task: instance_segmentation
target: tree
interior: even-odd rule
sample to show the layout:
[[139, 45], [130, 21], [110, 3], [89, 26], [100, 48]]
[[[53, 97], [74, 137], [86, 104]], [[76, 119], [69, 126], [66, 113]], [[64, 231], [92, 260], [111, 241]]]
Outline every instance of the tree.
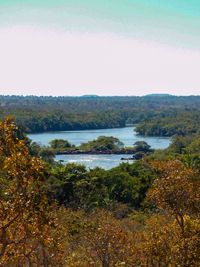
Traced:
[[136, 141], [134, 144], [134, 146], [133, 148], [136, 152], [140, 152], [138, 151], [146, 153], [147, 152], [152, 152], [152, 149], [151, 151], [150, 146], [147, 142], [143, 141]]
[[[160, 261], [163, 256], [159, 253], [168, 249], [170, 253], [164, 252], [172, 255], [165, 264], [171, 263], [173, 267], [181, 265], [185, 267], [194, 266], [198, 266], [200, 259], [199, 254], [200, 256], [200, 222], [198, 218], [200, 210], [200, 182], [198, 170], [190, 166], [186, 166], [179, 160], [169, 160], [165, 162], [155, 161], [152, 163], [152, 167], [156, 170], [158, 177], [154, 181], [152, 188], [148, 191], [148, 200], [152, 201], [154, 205], [163, 211], [168, 217], [168, 224], [167, 224], [154, 233], [158, 240], [159, 247], [158, 249], [159, 257]], [[158, 255], [156, 256], [155, 250], [150, 254], [158, 259]], [[166, 248], [159, 246], [166, 244], [166, 243], [171, 245]], [[173, 238], [170, 237], [170, 232], [174, 230]], [[146, 247], [150, 247], [148, 243]]]
[[82, 149], [86, 149], [98, 151], [108, 151], [119, 150], [123, 145], [123, 143], [117, 138], [111, 136], [109, 137], [104, 136], [100, 136], [96, 139], [98, 140], [88, 141], [90, 142], [86, 143], [81, 144], [79, 148]]
[[44, 164], [39, 158], [31, 157], [29, 153], [29, 149], [25, 146], [25, 142], [17, 138], [17, 128], [11, 119], [7, 118], [5, 122], [0, 122], [0, 177], [1, 181], [0, 194], [0, 264], [4, 266], [25, 266], [23, 265], [33, 266], [33, 264], [41, 266], [49, 266], [49, 264], [57, 264], [56, 259], [62, 251], [55, 249], [60, 243], [59, 238], [55, 233], [54, 225], [57, 221], [52, 216], [52, 210], [48, 207], [47, 199], [43, 190], [43, 184], [47, 170]]
[[142, 266], [154, 267], [155, 266], [181, 266], [186, 267], [195, 266], [199, 266], [200, 258], [200, 219], [193, 219], [188, 216], [184, 215], [185, 233], [183, 237], [180, 226], [175, 218], [175, 220], [165, 215], [161, 214], [158, 214], [146, 220], [145, 224], [145, 228], [141, 236], [142, 236], [141, 241], [139, 245], [141, 248], [141, 254], [145, 260], [144, 261]]
[[55, 139], [49, 142], [49, 143], [53, 149], [55, 149], [59, 151], [62, 151], [72, 147], [72, 146], [67, 140], [59, 139]]
[[84, 199], [84, 196], [88, 197], [92, 186], [87, 176], [87, 171], [84, 165], [77, 164], [73, 163], [69, 163], [64, 166], [57, 166], [53, 169], [49, 178], [46, 183], [49, 198], [52, 202], [55, 198], [60, 204], [69, 205], [69, 201], [71, 206], [77, 206], [81, 205]]
[[200, 188], [200, 181], [198, 177], [198, 170], [190, 167], [185, 167], [181, 161], [177, 160], [169, 160], [166, 162], [156, 161], [152, 163], [152, 167], [156, 170], [158, 174], [158, 178], [154, 182], [152, 187], [153, 188], [149, 190], [148, 195], [149, 199], [154, 202], [157, 207], [163, 209], [167, 209], [169, 213], [175, 216], [177, 221], [181, 228], [184, 234], [184, 225], [183, 218], [186, 214], [191, 216], [199, 214]]
[[[67, 225], [65, 220], [64, 224], [67, 226], [70, 240], [69, 241], [70, 245], [72, 248], [72, 252], [68, 259], [68, 266], [100, 266], [104, 267], [125, 266], [134, 266], [138, 259], [137, 249], [135, 247], [135, 241], [131, 234], [130, 237], [121, 224], [113, 217], [111, 213], [95, 210], [94, 212], [86, 216], [79, 211], [73, 212], [70, 221], [68, 215], [68, 219]], [[132, 234], [135, 235], [134, 231]]]
[[47, 147], [43, 147], [43, 149], [42, 147], [39, 153], [39, 156], [45, 161], [48, 163], [52, 164], [54, 163], [55, 151], [51, 148]]
[[31, 156], [39, 157], [39, 154], [41, 150], [41, 146], [36, 142], [30, 142], [29, 149]]

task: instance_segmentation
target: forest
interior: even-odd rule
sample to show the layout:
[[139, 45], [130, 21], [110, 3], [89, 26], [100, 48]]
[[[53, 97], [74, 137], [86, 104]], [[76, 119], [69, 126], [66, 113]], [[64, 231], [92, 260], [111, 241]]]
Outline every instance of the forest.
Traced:
[[0, 96], [0, 119], [3, 119], [7, 116], [14, 118], [17, 124], [22, 127], [26, 133], [33, 133], [51, 131], [80, 130], [87, 129], [98, 129], [123, 127], [128, 124], [138, 124], [137, 129], [138, 133], [144, 135], [156, 135], [171, 136], [177, 131], [176, 126], [176, 117], [179, 116], [180, 120], [178, 127], [180, 133], [185, 126], [184, 122], [185, 112], [188, 119], [188, 133], [197, 128], [195, 116], [198, 116], [200, 105], [200, 96], [187, 96], [155, 95], [149, 95], [141, 97], [122, 96], [110, 97], [89, 96], [75, 97], [56, 97], [18, 96]]
[[192, 109], [188, 109], [186, 110], [177, 110], [176, 112], [169, 114], [166, 116], [161, 116], [159, 115], [151, 119], [146, 119], [144, 120], [136, 126], [136, 132], [141, 135], [154, 136], [170, 136], [170, 137], [176, 134], [179, 135], [183, 136], [200, 132], [200, 127], [199, 123], [200, 119], [200, 110], [196, 109], [196, 110]]
[[[84, 108], [89, 109], [94, 98], [99, 104], [100, 112], [106, 112], [109, 117], [113, 114], [121, 119], [123, 114], [126, 123], [130, 120], [135, 108], [138, 122], [137, 127], [138, 133], [146, 135], [155, 135], [172, 136], [171, 146], [164, 150], [156, 150], [131, 164], [123, 163], [113, 169], [105, 170], [100, 168], [88, 169], [83, 165], [71, 163], [65, 165], [54, 161], [55, 150], [68, 149], [74, 147], [69, 142], [61, 140], [53, 140], [48, 148], [41, 147], [27, 138], [24, 132], [25, 126], [20, 123], [18, 127], [19, 117], [15, 121], [8, 117], [0, 122], [0, 247], [0, 266], [59, 266], [84, 267], [145, 266], [167, 266], [171, 267], [180, 266], [186, 267], [199, 266], [200, 262], [200, 143], [198, 97], [178, 98], [170, 96], [164, 96], [167, 107], [157, 108], [159, 100], [161, 105], [164, 101], [161, 96], [150, 96], [143, 99], [142, 110], [135, 107], [141, 104], [141, 99], [127, 98], [107, 98], [98, 100], [96, 96], [84, 97], [79, 106], [90, 100], [92, 102]], [[47, 112], [46, 105], [55, 100], [50, 97], [43, 105], [38, 102], [39, 107], [30, 109], [18, 106], [23, 97], [16, 97], [16, 102], [13, 95], [13, 107], [2, 108], [2, 117], [9, 108], [12, 114], [21, 114], [22, 118], [28, 114], [34, 119], [34, 114], [31, 110], [42, 114], [35, 123]], [[121, 141], [113, 137], [107, 138], [102, 137], [82, 145], [81, 149], [115, 149], [123, 145]], [[139, 142], [134, 146], [135, 151], [150, 149], [148, 144]], [[111, 113], [105, 111], [114, 102], [113, 106], [120, 105], [120, 110], [111, 109]], [[40, 100], [36, 97], [27, 97], [26, 101]], [[127, 100], [132, 107], [127, 111]], [[8, 98], [4, 97], [1, 103], [5, 103]], [[102, 108], [104, 102], [106, 108]]]

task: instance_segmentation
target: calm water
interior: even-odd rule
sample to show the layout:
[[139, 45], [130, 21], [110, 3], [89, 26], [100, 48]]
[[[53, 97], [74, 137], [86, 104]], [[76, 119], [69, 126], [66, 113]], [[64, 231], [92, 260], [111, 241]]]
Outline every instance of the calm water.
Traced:
[[[147, 137], [137, 136], [134, 130], [134, 127], [127, 127], [123, 128], [103, 129], [95, 130], [91, 130], [69, 131], [49, 132], [36, 134], [29, 134], [28, 137], [34, 141], [46, 146], [49, 145], [49, 142], [54, 139], [63, 139], [67, 140], [72, 144], [76, 145], [76, 146], [81, 144], [98, 138], [98, 136], [112, 136], [116, 137], [123, 142], [125, 146], [132, 146], [137, 141], [146, 141], [152, 148], [157, 149], [163, 149], [169, 146], [170, 142], [170, 139], [165, 137]], [[121, 162], [121, 157], [129, 157], [132, 155], [57, 155], [55, 160], [63, 160], [66, 162], [71, 162], [85, 164], [88, 168], [92, 168], [97, 166], [101, 167], [105, 169], [109, 169], [116, 166]]]

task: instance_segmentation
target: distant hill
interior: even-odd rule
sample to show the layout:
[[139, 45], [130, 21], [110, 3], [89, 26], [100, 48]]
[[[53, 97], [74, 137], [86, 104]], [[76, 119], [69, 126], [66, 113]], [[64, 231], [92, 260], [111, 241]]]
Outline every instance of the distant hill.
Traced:
[[79, 97], [84, 98], [96, 98], [101, 96], [95, 95], [83, 95]]
[[143, 96], [145, 97], [176, 97], [176, 96], [169, 94], [149, 94], [147, 95]]
[[95, 112], [99, 111], [133, 109], [149, 109], [153, 110], [163, 108], [200, 108], [200, 96], [176, 96], [168, 94], [150, 94], [145, 96], [102, 96], [94, 95], [72, 96], [61, 96], [57, 97], [49, 96], [18, 96], [14, 95], [10, 96], [0, 95], [0, 107], [4, 109], [12, 109], [40, 110], [60, 110], [68, 112]]

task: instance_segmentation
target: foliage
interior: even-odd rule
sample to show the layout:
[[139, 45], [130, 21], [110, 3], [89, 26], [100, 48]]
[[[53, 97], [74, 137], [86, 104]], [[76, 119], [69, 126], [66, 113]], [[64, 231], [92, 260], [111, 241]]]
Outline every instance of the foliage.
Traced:
[[161, 162], [157, 161], [152, 163], [152, 167], [155, 168], [158, 174], [158, 178], [154, 180], [152, 187], [149, 191], [148, 195], [151, 201], [153, 201], [159, 208], [163, 209], [167, 209], [171, 214], [175, 215], [178, 222], [182, 228], [184, 233], [183, 216], [186, 214], [190, 215], [194, 214], [198, 214], [200, 210], [199, 208], [200, 200], [200, 181], [198, 177], [198, 171], [190, 167], [186, 167], [178, 160], [169, 160], [166, 162]]
[[145, 156], [150, 155], [154, 150], [150, 148], [150, 146], [147, 142], [143, 141], [138, 141], [134, 143], [134, 146], [132, 150], [134, 154], [133, 153], [133, 158], [137, 160], [138, 160], [144, 157]]
[[65, 206], [78, 207], [82, 206], [85, 200], [85, 196], [87, 199], [87, 195], [92, 189], [92, 185], [87, 177], [87, 172], [85, 166], [72, 163], [65, 166], [57, 166], [52, 170], [51, 175], [47, 181], [46, 186], [48, 192], [49, 200], [53, 202], [56, 199], [61, 204], [65, 204]]
[[[96, 96], [74, 97], [51, 97], [21, 96], [0, 96], [0, 119], [4, 119], [8, 115], [15, 118], [17, 124], [23, 126], [26, 132], [30, 132], [34, 133], [39, 132], [51, 131], [93, 129], [123, 127], [127, 124], [132, 124], [144, 122], [137, 127], [138, 133], [148, 135], [157, 135], [170, 136], [174, 134], [183, 134], [191, 132], [196, 132], [199, 126], [197, 122], [199, 118], [198, 110], [200, 105], [200, 100], [199, 96], [181, 97], [166, 95], [150, 95], [142, 97], [126, 96], [122, 97], [100, 97]], [[187, 127], [184, 129], [184, 122], [187, 117]]]
[[120, 149], [123, 145], [123, 144], [119, 139], [112, 136], [108, 137], [104, 136], [100, 136], [96, 139], [98, 140], [89, 141], [88, 143], [84, 143], [79, 146], [79, 149], [83, 150], [87, 150], [104, 151], [111, 151], [120, 150]]
[[67, 140], [59, 139], [55, 139], [49, 142], [49, 143], [51, 147], [52, 148], [59, 151], [64, 151], [68, 149], [68, 148], [72, 148], [72, 146]]
[[50, 131], [63, 131], [72, 130], [95, 129], [113, 128], [120, 127], [125, 127], [125, 122], [124, 118], [119, 116], [117, 112], [104, 113], [103, 111], [98, 113], [94, 112], [87, 112], [85, 113], [73, 111], [74, 112], [67, 112], [64, 110], [53, 110], [50, 106], [48, 110], [42, 110], [34, 108], [32, 109], [26, 108], [24, 109], [20, 108], [16, 110], [11, 109], [7, 110], [2, 113], [0, 118], [2, 119], [6, 116], [9, 115], [15, 118], [17, 124], [24, 127], [25, 131], [28, 133], [34, 133]]
[[57, 247], [60, 243], [60, 238], [55, 231], [56, 221], [48, 205], [46, 196], [45, 196], [42, 185], [45, 178], [45, 173], [48, 171], [41, 160], [30, 156], [29, 151], [23, 140], [19, 140], [17, 136], [17, 128], [11, 119], [7, 118], [5, 122], [0, 122], [0, 177], [1, 181], [0, 194], [0, 264], [4, 266], [9, 266], [40, 265], [46, 266], [50, 264], [57, 265], [59, 256], [61, 252]]
[[133, 147], [136, 152], [141, 151], [147, 153], [145, 152], [149, 152], [151, 151], [150, 146], [147, 142], [143, 141], [138, 141], [134, 143], [134, 147]]
[[[0, 265], [5, 266], [86, 266], [103, 267], [126, 266], [161, 266], [182, 267], [199, 266], [200, 258], [200, 178], [199, 133], [182, 136], [174, 136], [170, 147], [163, 152], [156, 152], [144, 160], [137, 161], [132, 164], [122, 163], [117, 167], [107, 171], [100, 168], [88, 170], [83, 165], [73, 164], [62, 165], [51, 162], [53, 148], [40, 148], [34, 143], [30, 142], [8, 117], [5, 122], [0, 122]], [[118, 149], [121, 144], [118, 139], [111, 137], [102, 137], [94, 141], [87, 143], [97, 149]], [[135, 143], [135, 151], [150, 150], [149, 146], [144, 142]], [[51, 169], [47, 170], [47, 164], [33, 155], [39, 155], [50, 163]], [[69, 144], [59, 140], [52, 145], [64, 147]], [[57, 200], [57, 204], [53, 203]]]
[[42, 147], [39, 152], [40, 153], [38, 153], [41, 158], [48, 163], [52, 164], [54, 163], [55, 151], [52, 149], [48, 147]]
[[152, 167], [157, 171], [158, 175], [148, 193], [148, 200], [152, 201], [159, 209], [163, 210], [166, 218], [162, 223], [162, 216], [152, 219], [149, 224], [149, 226], [147, 221], [147, 231], [144, 232], [145, 240], [143, 249], [147, 254], [149, 258], [147, 261], [149, 266], [155, 266], [155, 264], [162, 266], [198, 266], [200, 259], [200, 223], [199, 219], [200, 205], [200, 183], [198, 170], [190, 166], [186, 166], [179, 160], [169, 160], [166, 162], [153, 162]]
[[166, 114], [162, 116], [159, 114], [153, 118], [148, 118], [137, 125], [135, 129], [137, 133], [141, 135], [154, 136], [168, 136], [179, 135], [183, 136], [191, 134], [198, 133], [200, 130], [199, 122], [200, 120], [199, 110], [192, 109], [188, 109], [184, 110], [180, 109], [181, 110], [174, 110], [174, 113], [169, 114], [169, 116], [166, 112]]
[[[69, 251], [67, 259], [68, 266], [102, 266], [106, 267], [123, 266], [133, 266], [138, 260], [139, 256], [136, 249], [134, 236], [128, 234], [128, 231], [125, 226], [121, 224], [121, 222], [115, 219], [110, 212], [100, 211], [97, 210], [91, 213], [86, 216], [82, 211], [70, 212], [67, 209], [65, 218], [63, 222], [68, 233], [68, 238]], [[129, 220], [129, 227], [134, 228], [134, 223]]]
[[65, 204], [65, 206], [77, 207], [81, 207], [87, 210], [96, 207], [102, 207], [110, 209], [114, 208], [116, 202], [126, 203], [136, 208], [140, 207], [145, 197], [145, 194], [151, 184], [154, 177], [153, 173], [149, 168], [144, 166], [141, 162], [136, 162], [131, 165], [127, 163], [123, 163], [119, 167], [106, 171], [98, 168], [88, 171], [86, 169], [83, 165], [73, 164], [75, 163], [57, 166], [53, 169], [49, 178], [46, 183], [49, 198], [52, 202], [54, 199], [58, 200], [60, 204]]
[[36, 142], [31, 142], [28, 144], [30, 155], [32, 156], [39, 157], [39, 154], [41, 150], [41, 146]]
[[162, 215], [158, 215], [151, 218], [146, 221], [146, 226], [142, 236], [140, 246], [142, 253], [144, 259], [143, 266], [181, 266], [186, 267], [195, 266], [199, 266], [200, 258], [200, 223], [199, 219], [192, 219], [188, 216], [184, 216], [183, 220], [185, 225], [185, 235], [183, 236], [177, 220], [173, 220], [168, 217]]

